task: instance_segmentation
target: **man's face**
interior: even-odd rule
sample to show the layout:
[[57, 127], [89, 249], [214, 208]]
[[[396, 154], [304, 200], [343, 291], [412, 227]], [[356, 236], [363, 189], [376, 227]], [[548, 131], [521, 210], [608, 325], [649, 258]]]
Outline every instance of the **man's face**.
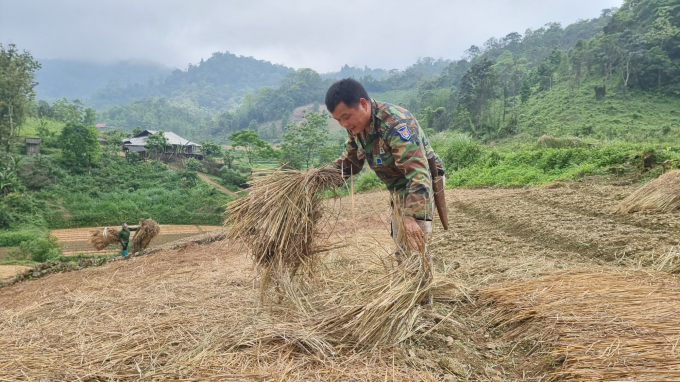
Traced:
[[356, 135], [363, 131], [368, 129], [371, 118], [371, 104], [365, 99], [361, 98], [358, 105], [355, 107], [351, 107], [342, 102], [337, 105], [332, 114], [333, 118], [337, 120], [340, 124], [342, 126]]

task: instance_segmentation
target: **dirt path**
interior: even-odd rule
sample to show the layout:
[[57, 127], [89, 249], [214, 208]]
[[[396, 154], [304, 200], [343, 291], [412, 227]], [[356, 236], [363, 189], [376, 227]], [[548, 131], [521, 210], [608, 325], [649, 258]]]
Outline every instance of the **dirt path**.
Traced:
[[21, 265], [0, 265], [0, 281], [4, 279], [9, 279], [15, 276], [16, 274], [31, 268], [32, 267]]
[[233, 196], [238, 197], [238, 195], [232, 191], [221, 185], [212, 180], [208, 175], [199, 172], [198, 175], [199, 178], [210, 185], [227, 194]]

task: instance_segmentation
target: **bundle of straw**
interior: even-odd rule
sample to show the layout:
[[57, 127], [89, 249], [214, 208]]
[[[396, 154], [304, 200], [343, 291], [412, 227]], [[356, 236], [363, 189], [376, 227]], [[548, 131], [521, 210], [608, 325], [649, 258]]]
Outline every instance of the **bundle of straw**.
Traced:
[[160, 227], [154, 220], [150, 219], [142, 219], [139, 224], [139, 226], [134, 237], [132, 241], [132, 254], [139, 252], [143, 249], [147, 248], [151, 241], [160, 231]]
[[342, 173], [337, 169], [326, 167], [322, 168], [311, 168], [307, 171], [287, 170], [279, 168], [256, 171], [249, 183], [249, 194], [227, 205], [229, 216], [224, 225], [233, 224], [227, 236], [231, 243], [239, 240], [250, 248], [256, 264], [264, 274], [263, 285], [265, 289], [271, 277], [293, 276], [301, 266], [308, 271], [312, 270], [316, 262], [315, 254], [323, 250], [314, 246], [314, 237], [322, 217], [322, 200], [319, 196], [323, 191], [343, 182]]
[[612, 212], [615, 213], [628, 213], [649, 210], [663, 212], [669, 212], [680, 207], [680, 170], [672, 170], [656, 179], [651, 181], [631, 194], [615, 207]]
[[102, 250], [106, 248], [111, 244], [114, 244], [118, 242], [117, 235], [117, 227], [105, 227], [102, 229], [93, 230], [91, 235], [88, 240], [88, 243], [93, 246], [97, 250]]
[[680, 334], [677, 318], [680, 313], [680, 284], [675, 277], [641, 271], [625, 273], [618, 271], [601, 272], [586, 269], [560, 272], [545, 278], [503, 284], [486, 288], [478, 292], [478, 304], [488, 304], [493, 307], [491, 314], [493, 318], [490, 323], [506, 330], [505, 338], [520, 342], [525, 340], [534, 341], [534, 346], [549, 345], [544, 351], [550, 354], [533, 354], [533, 349], [526, 355], [532, 360], [549, 357], [563, 362], [549, 375], [527, 375], [527, 380], [618, 381], [680, 381], [680, 359], [676, 348]]
[[395, 203], [394, 221], [401, 225], [393, 231], [399, 235], [395, 241], [400, 244], [397, 249], [404, 260], [401, 265], [384, 276], [376, 279], [365, 287], [349, 292], [340, 292], [346, 296], [353, 295], [363, 296], [358, 304], [348, 307], [343, 306], [314, 315], [316, 321], [315, 330], [342, 344], [350, 344], [354, 347], [368, 349], [381, 345], [393, 346], [406, 340], [423, 327], [419, 322], [420, 303], [428, 299], [433, 280], [431, 259], [427, 254], [413, 249], [408, 239], [401, 208], [397, 208], [403, 203]]

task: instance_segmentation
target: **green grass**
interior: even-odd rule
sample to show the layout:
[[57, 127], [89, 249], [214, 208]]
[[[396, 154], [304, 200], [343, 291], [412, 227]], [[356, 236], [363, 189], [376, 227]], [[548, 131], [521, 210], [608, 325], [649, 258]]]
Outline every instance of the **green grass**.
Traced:
[[568, 147], [546, 147], [536, 144], [516, 144], [511, 148], [493, 148], [482, 145], [468, 137], [458, 134], [442, 134], [434, 139], [437, 143], [436, 148], [447, 169], [447, 187], [492, 186], [507, 186], [507, 187], [544, 184], [560, 179], [578, 180], [589, 175], [599, 175], [624, 176], [640, 174], [643, 167], [642, 158], [645, 153], [654, 153], [657, 169], [663, 161], [670, 160], [676, 168], [680, 163], [680, 145], [673, 143], [658, 144], [652, 143], [633, 143], [621, 141], [613, 142], [591, 142], [584, 145]]
[[383, 92], [373, 92], [369, 94], [371, 98], [381, 102], [385, 102], [394, 104], [399, 105], [403, 107], [409, 102], [409, 100], [417, 96], [418, 90], [416, 89], [410, 89], [406, 90], [395, 90]]
[[623, 97], [622, 93], [619, 89], [608, 88], [606, 97], [601, 100], [595, 100], [593, 86], [601, 84], [599, 80], [581, 83], [580, 89], [571, 92], [566, 84], [561, 84], [548, 91], [539, 92], [532, 95], [527, 104], [518, 106], [518, 129], [520, 136], [509, 140], [527, 142], [546, 134], [558, 137], [575, 136], [585, 139], [594, 139], [602, 141], [613, 140], [622, 140], [632, 142], [650, 142], [659, 143], [677, 140], [680, 136], [680, 99], [637, 90], [630, 91], [627, 97]]
[[[19, 129], [19, 135], [30, 137], [38, 137], [38, 129], [40, 125], [40, 119], [34, 117], [30, 117], [25, 120], [23, 125]], [[61, 122], [45, 119], [44, 121], [48, 130], [58, 135], [60, 134], [62, 129], [66, 124]]]

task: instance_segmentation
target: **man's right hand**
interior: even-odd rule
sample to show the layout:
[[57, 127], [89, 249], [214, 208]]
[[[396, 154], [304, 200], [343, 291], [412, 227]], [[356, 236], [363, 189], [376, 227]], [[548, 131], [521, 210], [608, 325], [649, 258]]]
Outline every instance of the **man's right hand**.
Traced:
[[424, 233], [418, 224], [415, 218], [411, 216], [404, 216], [404, 222], [407, 238], [412, 249], [416, 249], [423, 254], [425, 251], [425, 240]]

